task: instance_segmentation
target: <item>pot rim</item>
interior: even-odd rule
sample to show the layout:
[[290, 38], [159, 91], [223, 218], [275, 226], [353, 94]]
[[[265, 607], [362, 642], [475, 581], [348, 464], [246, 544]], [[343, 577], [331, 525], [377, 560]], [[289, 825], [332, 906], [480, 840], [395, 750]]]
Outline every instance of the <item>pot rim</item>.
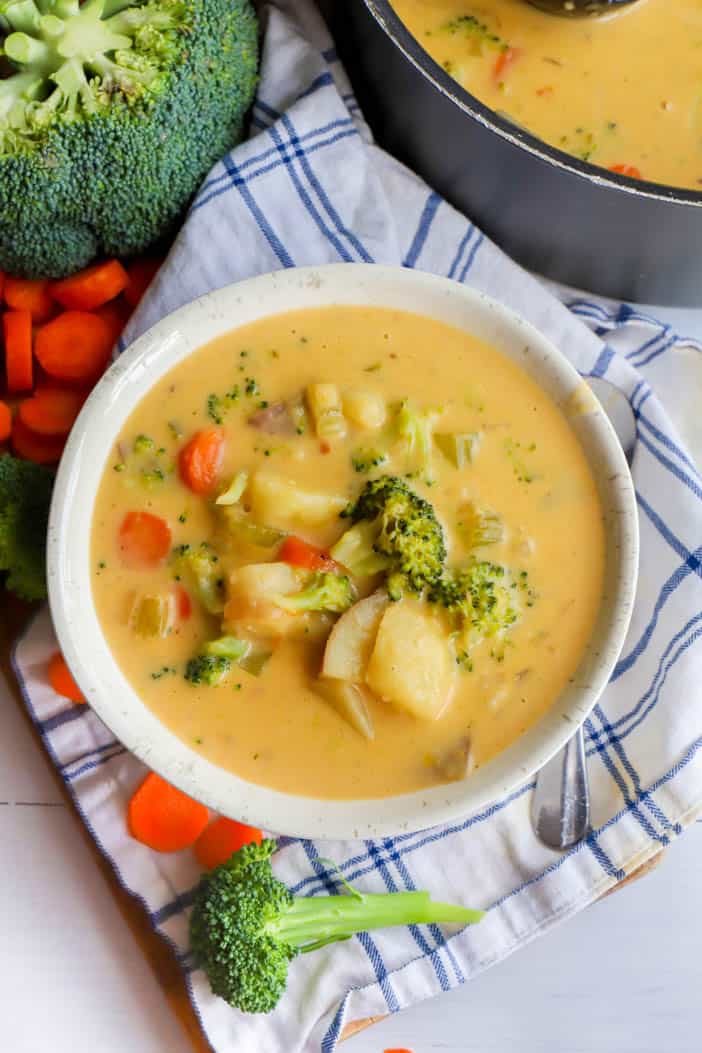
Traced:
[[549, 165], [585, 180], [595, 186], [627, 193], [640, 198], [651, 199], [666, 204], [702, 208], [702, 191], [627, 177], [581, 160], [545, 142], [527, 130], [523, 129], [483, 103], [454, 80], [431, 56], [411, 33], [394, 9], [389, 0], [363, 0], [368, 12], [394, 45], [425, 79], [445, 97], [465, 113], [511, 145], [523, 150]]

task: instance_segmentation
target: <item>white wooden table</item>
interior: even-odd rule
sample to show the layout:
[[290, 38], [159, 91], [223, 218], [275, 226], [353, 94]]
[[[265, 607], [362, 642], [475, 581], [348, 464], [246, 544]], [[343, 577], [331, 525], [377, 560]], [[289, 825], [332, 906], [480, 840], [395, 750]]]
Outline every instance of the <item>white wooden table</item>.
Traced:
[[[700, 988], [702, 979], [702, 824], [670, 848], [660, 869], [624, 891], [598, 904], [461, 989], [399, 1015], [348, 1041], [347, 1053], [381, 1053], [385, 1049], [404, 1045], [417, 1053], [696, 1053], [702, 1049]], [[0, 677], [0, 1041], [2, 1053], [191, 1053], [191, 1048], [128, 931], [78, 829], [77, 820], [61, 800], [43, 757]], [[664, 313], [681, 331], [702, 337], [702, 311]]]

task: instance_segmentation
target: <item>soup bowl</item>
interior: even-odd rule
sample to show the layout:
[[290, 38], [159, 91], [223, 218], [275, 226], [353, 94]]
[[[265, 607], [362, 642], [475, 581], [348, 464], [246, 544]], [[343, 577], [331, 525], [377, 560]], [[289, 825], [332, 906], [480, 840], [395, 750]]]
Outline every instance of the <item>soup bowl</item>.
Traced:
[[[607, 417], [583, 380], [560, 351], [533, 327], [496, 301], [452, 281], [413, 271], [369, 265], [344, 264], [275, 272], [210, 293], [168, 316], [132, 344], [109, 369], [87, 401], [70, 436], [57, 476], [49, 524], [48, 573], [50, 608], [61, 649], [89, 704], [122, 743], [149, 767], [188, 794], [223, 814], [283, 834], [322, 838], [367, 838], [408, 832], [466, 815], [520, 786], [562, 746], [588, 714], [605, 687], [624, 642], [634, 599], [638, 556], [638, 524], [633, 486], [624, 455]], [[585, 454], [598, 489], [604, 517], [606, 544], [605, 588], [594, 629], [574, 676], [546, 715], [506, 749], [465, 780], [388, 798], [339, 800], [297, 796], [255, 784], [211, 763], [161, 723], [133, 688], [113, 656], [99, 620], [92, 593], [91, 518], [103, 470], [123, 426], [136, 406], [163, 376], [206, 343], [242, 325], [284, 312], [335, 305], [385, 307], [422, 314], [466, 331], [487, 342], [523, 368], [564, 412]]]

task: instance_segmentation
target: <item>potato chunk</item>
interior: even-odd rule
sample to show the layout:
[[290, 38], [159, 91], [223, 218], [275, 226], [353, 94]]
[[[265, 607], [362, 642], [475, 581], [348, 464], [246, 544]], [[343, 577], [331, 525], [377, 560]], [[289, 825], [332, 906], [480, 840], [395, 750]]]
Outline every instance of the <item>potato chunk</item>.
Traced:
[[343, 396], [343, 411], [347, 418], [356, 426], [365, 430], [377, 430], [384, 425], [386, 418], [386, 408], [385, 401], [380, 394], [365, 390], [352, 389], [345, 392]]
[[273, 473], [258, 472], [252, 477], [247, 490], [246, 497], [251, 507], [252, 516], [255, 521], [270, 527], [285, 528], [296, 525], [319, 526], [335, 519], [348, 503], [347, 498], [327, 494], [310, 492], [299, 487], [294, 481]]
[[264, 638], [275, 638], [297, 633], [304, 633], [310, 623], [306, 615], [291, 614], [278, 607], [272, 598], [277, 595], [293, 593], [300, 590], [300, 580], [294, 569], [288, 564], [280, 562], [247, 564], [233, 571], [228, 579], [228, 597], [224, 612], [223, 628], [225, 632]]
[[439, 717], [450, 698], [454, 677], [451, 659], [446, 637], [435, 617], [418, 600], [403, 599], [388, 606], [380, 622], [374, 647], [366, 673], [366, 682], [373, 692], [382, 699], [422, 719], [433, 720]]
[[313, 685], [314, 692], [324, 698], [335, 710], [342, 719], [367, 740], [373, 740], [375, 736], [374, 725], [369, 711], [368, 702], [371, 697], [370, 693], [366, 687], [362, 685], [349, 683], [348, 681], [328, 678], [319, 678]]
[[322, 676], [357, 683], [363, 682], [379, 624], [389, 600], [386, 591], [381, 590], [358, 602], [342, 615], [333, 628], [326, 645], [322, 668]]

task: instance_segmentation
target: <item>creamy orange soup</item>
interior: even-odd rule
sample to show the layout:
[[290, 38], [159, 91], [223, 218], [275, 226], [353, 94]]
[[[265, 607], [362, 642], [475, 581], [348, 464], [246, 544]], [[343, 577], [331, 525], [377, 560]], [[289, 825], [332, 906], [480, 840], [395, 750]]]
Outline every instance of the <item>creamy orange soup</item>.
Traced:
[[461, 85], [489, 106], [553, 145], [592, 163], [651, 181], [699, 189], [702, 183], [702, 8], [698, 0], [642, 0], [612, 16], [596, 18], [561, 18], [540, 11], [520, 0], [393, 0], [393, 7], [419, 42]]
[[[94, 601], [108, 642], [127, 679], [160, 720], [209, 760], [252, 781], [293, 793], [331, 798], [389, 796], [469, 776], [541, 718], [573, 675], [593, 627], [601, 598], [604, 551], [602, 511], [586, 458], [560, 410], [522, 370], [488, 344], [431, 319], [391, 310], [339, 307], [279, 315], [229, 333], [194, 354], [159, 382], [132, 414], [106, 465], [94, 512], [92, 543]], [[356, 524], [342, 512], [364, 492], [372, 512]]]

